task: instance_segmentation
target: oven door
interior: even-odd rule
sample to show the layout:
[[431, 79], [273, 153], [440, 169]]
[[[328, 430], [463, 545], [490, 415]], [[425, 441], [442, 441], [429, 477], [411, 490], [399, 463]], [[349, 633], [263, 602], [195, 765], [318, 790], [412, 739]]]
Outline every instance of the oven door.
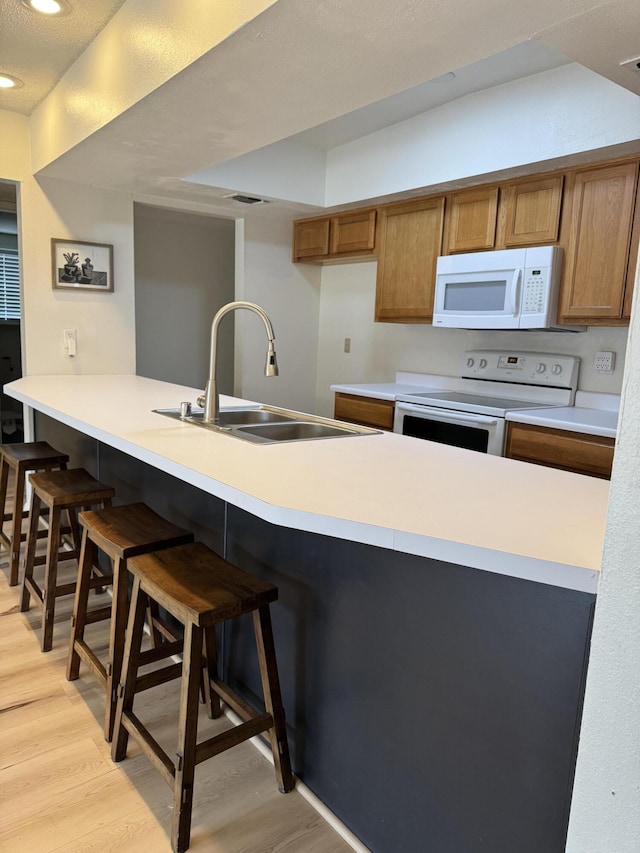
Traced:
[[456, 411], [428, 406], [400, 402], [396, 402], [394, 424], [394, 432], [405, 435], [499, 456], [503, 456], [505, 431], [505, 418]]

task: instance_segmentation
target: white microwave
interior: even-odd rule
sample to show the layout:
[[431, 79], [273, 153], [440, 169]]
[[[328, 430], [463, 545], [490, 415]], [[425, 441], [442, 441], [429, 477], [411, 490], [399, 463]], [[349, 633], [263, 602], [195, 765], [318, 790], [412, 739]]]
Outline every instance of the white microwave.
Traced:
[[[562, 249], [557, 246], [544, 246], [482, 252], [438, 257], [437, 261], [433, 326], [470, 329], [553, 329], [556, 323], [562, 259]], [[557, 327], [571, 332], [577, 327]]]

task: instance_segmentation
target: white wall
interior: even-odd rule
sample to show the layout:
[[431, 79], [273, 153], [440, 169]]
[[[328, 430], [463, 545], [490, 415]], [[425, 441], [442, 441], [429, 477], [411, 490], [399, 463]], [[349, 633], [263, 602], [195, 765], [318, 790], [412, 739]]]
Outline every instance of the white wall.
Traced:
[[312, 205], [323, 206], [325, 202], [325, 185], [326, 153], [320, 150], [285, 140], [187, 176], [181, 180], [227, 189], [231, 192], [238, 192], [261, 197], [270, 197]]
[[[375, 290], [377, 262], [367, 262], [323, 267], [322, 274], [318, 347], [317, 397], [319, 412], [326, 415], [333, 413], [333, 395], [329, 389], [331, 384], [393, 381], [397, 370], [457, 375], [463, 350], [473, 348], [517, 348], [529, 351], [568, 353], [582, 358], [579, 387], [584, 390], [620, 393], [626, 348], [627, 328], [593, 327], [582, 333], [470, 331], [451, 329], [436, 329], [430, 325], [374, 323]], [[597, 374], [593, 368], [594, 353], [601, 350], [613, 350], [618, 356], [613, 374]], [[351, 353], [344, 354], [344, 340], [351, 337]]]
[[30, 162], [29, 117], [4, 110], [0, 110], [0, 179], [19, 181], [29, 174]]
[[640, 433], [640, 315], [637, 292], [630, 330], [628, 357], [624, 375], [622, 404], [611, 488], [601, 579], [597, 602], [567, 846], [567, 853], [635, 853], [640, 849], [640, 567], [638, 544], [640, 540], [640, 457], [638, 452]]
[[246, 311], [238, 312], [236, 327], [236, 393], [249, 399], [310, 412], [315, 411], [316, 361], [317, 354], [320, 268], [306, 265], [294, 265], [291, 261], [291, 222], [253, 217], [239, 222], [236, 237], [236, 298], [257, 303], [266, 311], [274, 327], [280, 375], [269, 379], [263, 376], [266, 351], [266, 339], [264, 327], [260, 319]]
[[570, 64], [473, 94], [334, 149], [328, 153], [326, 203], [330, 206], [439, 184], [640, 139], [640, 98], [580, 65]]
[[[218, 308], [234, 299], [234, 258], [235, 230], [233, 220], [195, 214], [136, 203], [134, 208], [136, 369], [138, 375], [204, 389], [209, 373], [210, 333], [212, 320]], [[220, 328], [218, 339], [218, 382], [221, 393], [233, 393], [234, 342], [233, 322], [224, 322]]]
[[[128, 194], [111, 192], [49, 179], [36, 180], [30, 177], [21, 184], [21, 249], [23, 292], [23, 344], [25, 357], [24, 374], [121, 373], [135, 372], [133, 251], [133, 204]], [[52, 289], [51, 237], [113, 244], [114, 248], [114, 293], [68, 292]], [[63, 349], [63, 329], [77, 329], [78, 351], [76, 358], [68, 358]]]

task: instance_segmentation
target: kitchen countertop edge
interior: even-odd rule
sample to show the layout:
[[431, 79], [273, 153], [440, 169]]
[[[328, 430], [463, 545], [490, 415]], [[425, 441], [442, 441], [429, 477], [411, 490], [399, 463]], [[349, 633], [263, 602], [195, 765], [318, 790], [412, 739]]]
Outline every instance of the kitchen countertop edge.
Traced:
[[[171, 457], [171, 453], [159, 453], [141, 443], [132, 441], [74, 413], [68, 412], [30, 390], [30, 376], [5, 386], [6, 393], [26, 405], [100, 441], [237, 506], [275, 525], [297, 529], [457, 564], [523, 579], [590, 593], [596, 593], [599, 572], [591, 565], [574, 565], [563, 561], [553, 562], [541, 557], [509, 552], [508, 548], [491, 548], [375, 524], [364, 523], [359, 520], [304, 510], [304, 495], [295, 507], [280, 505], [248, 493]], [[86, 377], [64, 377], [65, 385]], [[144, 430], [133, 433], [144, 441]], [[166, 384], [168, 392], [181, 386]], [[59, 377], [33, 377], [34, 380], [50, 379]], [[366, 441], [371, 439], [344, 439], [344, 441]], [[159, 423], [156, 431], [168, 428]], [[235, 401], [227, 398], [227, 406]], [[131, 377], [122, 376], [123, 383]], [[108, 376], [112, 380], [119, 377]]]

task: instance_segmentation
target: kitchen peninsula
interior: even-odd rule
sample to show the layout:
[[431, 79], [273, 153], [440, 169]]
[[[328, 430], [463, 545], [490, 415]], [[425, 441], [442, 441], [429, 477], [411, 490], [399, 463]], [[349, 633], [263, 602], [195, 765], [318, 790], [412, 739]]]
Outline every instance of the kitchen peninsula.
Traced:
[[[564, 846], [592, 616], [603, 541], [608, 493], [607, 482], [390, 434], [258, 446], [153, 414], [152, 410], [195, 398], [200, 391], [136, 376], [30, 376], [5, 386], [5, 392], [36, 410], [36, 435], [70, 453], [72, 465], [82, 465], [115, 487], [118, 503], [142, 499], [170, 519], [187, 527], [232, 562], [275, 583], [280, 589], [274, 625], [295, 772], [374, 853], [415, 853], [428, 838], [439, 853], [487, 851], [494, 853], [560, 853]], [[223, 637], [223, 664], [232, 659], [235, 686], [250, 696], [259, 676], [244, 658], [245, 635], [229, 632]]]

